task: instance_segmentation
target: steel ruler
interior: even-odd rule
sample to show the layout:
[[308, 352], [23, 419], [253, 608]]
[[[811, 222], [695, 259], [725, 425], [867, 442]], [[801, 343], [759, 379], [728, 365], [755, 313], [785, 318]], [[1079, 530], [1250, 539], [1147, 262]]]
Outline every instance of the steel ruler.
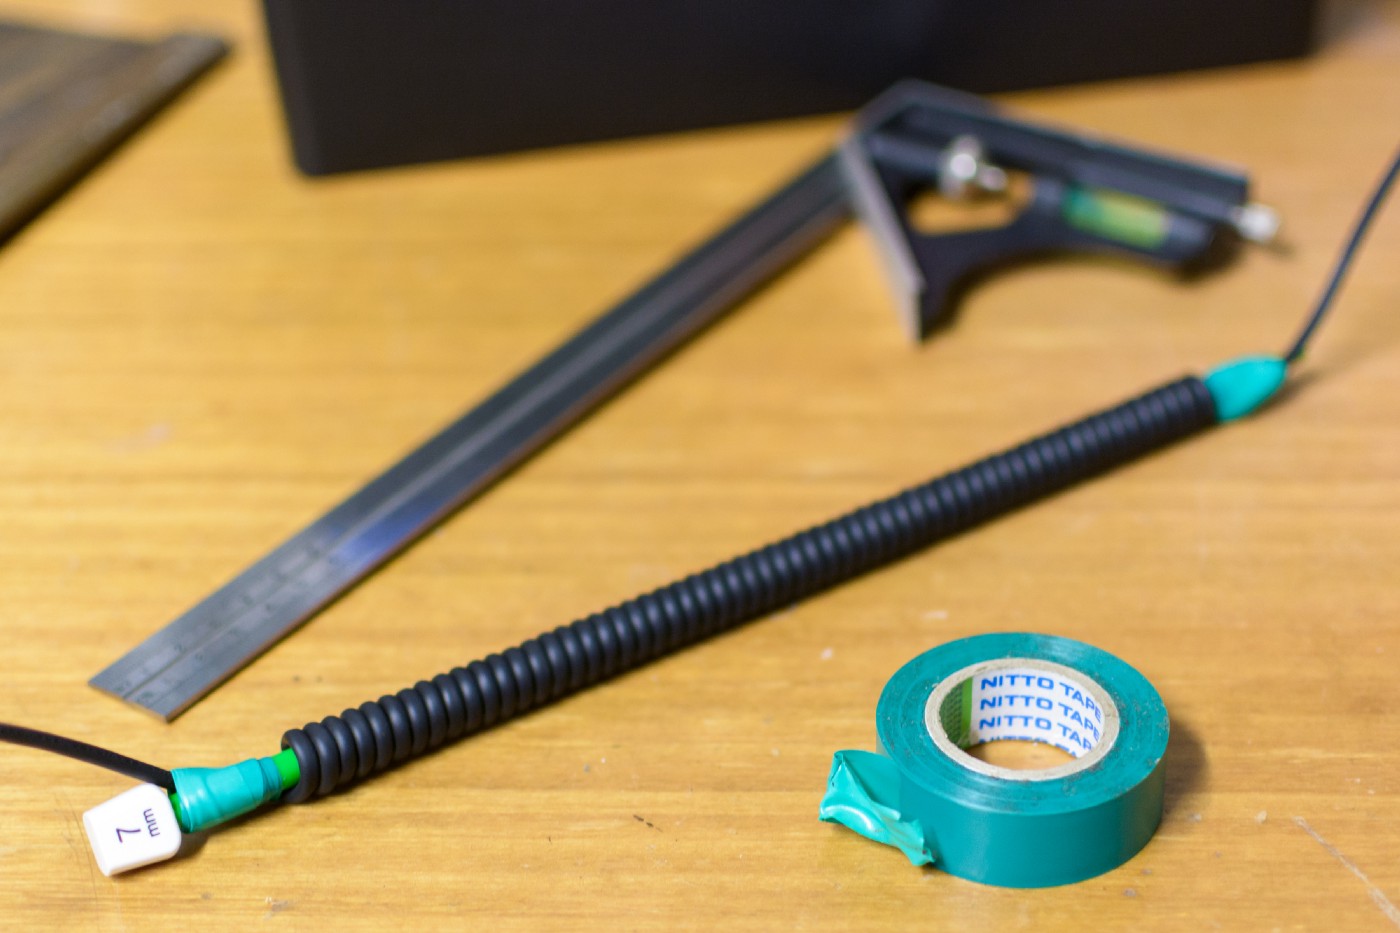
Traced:
[[835, 154], [819, 160], [774, 194], [614, 307], [372, 481], [95, 676], [90, 684], [170, 721], [439, 522], [473, 498], [826, 237], [850, 213], [845, 183]]

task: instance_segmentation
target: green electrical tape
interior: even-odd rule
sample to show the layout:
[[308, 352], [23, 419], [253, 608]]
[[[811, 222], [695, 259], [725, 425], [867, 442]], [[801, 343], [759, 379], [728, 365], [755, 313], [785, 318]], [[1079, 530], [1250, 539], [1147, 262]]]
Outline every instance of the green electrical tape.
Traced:
[[[1161, 820], [1168, 717], [1160, 696], [1147, 680], [1128, 664], [1094, 647], [1068, 639], [1034, 634], [994, 634], [967, 638], [938, 647], [908, 662], [887, 684], [876, 707], [879, 752], [836, 752], [820, 816], [902, 850], [915, 865], [933, 864], [952, 875], [992, 885], [1027, 888], [1059, 885], [1088, 879], [1123, 864], [1147, 843]], [[1052, 769], [1012, 770], [984, 763], [963, 751], [972, 745], [1004, 739], [1034, 740], [1064, 749], [1075, 759]]]

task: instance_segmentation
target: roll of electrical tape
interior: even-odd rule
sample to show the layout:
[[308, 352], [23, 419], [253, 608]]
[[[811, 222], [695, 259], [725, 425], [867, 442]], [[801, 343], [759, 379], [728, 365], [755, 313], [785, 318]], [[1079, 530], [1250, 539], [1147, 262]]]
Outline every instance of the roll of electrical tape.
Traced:
[[[820, 817], [901, 849], [916, 864], [933, 864], [956, 876], [988, 884], [1012, 887], [1044, 887], [1085, 880], [1125, 863], [1147, 843], [1160, 821], [1163, 801], [1163, 761], [1169, 734], [1168, 716], [1158, 693], [1137, 670], [1102, 650], [1069, 639], [1035, 634], [990, 634], [949, 643], [917, 657], [900, 669], [886, 685], [876, 709], [880, 753], [845, 751], [836, 753]], [[966, 747], [1003, 739], [1031, 740], [1057, 746], [1074, 758], [1063, 765], [1037, 770], [1014, 770], [992, 765], [966, 754]]]

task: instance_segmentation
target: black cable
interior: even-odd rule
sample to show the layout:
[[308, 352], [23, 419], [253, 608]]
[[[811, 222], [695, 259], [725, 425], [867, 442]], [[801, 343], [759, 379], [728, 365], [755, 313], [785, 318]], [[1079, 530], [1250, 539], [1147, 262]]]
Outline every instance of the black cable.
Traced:
[[1400, 151], [1397, 152], [1388, 169], [1379, 182], [1365, 207], [1337, 261], [1320, 299], [1305, 324], [1301, 332], [1283, 358], [1286, 363], [1292, 363], [1301, 357], [1306, 345], [1327, 311], [1352, 263], [1361, 242], [1383, 203], [1400, 170]]
[[173, 777], [169, 771], [87, 743], [45, 732], [0, 722], [0, 741], [58, 754], [119, 773], [147, 783], [154, 784], [172, 792], [175, 788]]
[[[408, 688], [284, 734], [281, 746], [292, 749], [300, 767], [300, 782], [282, 798], [293, 803], [310, 800], [452, 741], [467, 736], [826, 589], [1035, 500], [1095, 476], [1218, 423], [1215, 401], [1203, 381], [1189, 376], [1049, 434], [720, 565]], [[1332, 303], [1364, 237], [1400, 171], [1399, 152], [1369, 200], [1333, 270], [1322, 295], [1283, 361], [1298, 359]]]
[[1217, 423], [1214, 399], [1199, 378], [1187, 377], [972, 465], [542, 635], [515, 647], [283, 735], [281, 747], [292, 749], [300, 766], [300, 782], [281, 799], [291, 803], [307, 801], [450, 742], [477, 732], [853, 578], [1021, 506], [1117, 467]]

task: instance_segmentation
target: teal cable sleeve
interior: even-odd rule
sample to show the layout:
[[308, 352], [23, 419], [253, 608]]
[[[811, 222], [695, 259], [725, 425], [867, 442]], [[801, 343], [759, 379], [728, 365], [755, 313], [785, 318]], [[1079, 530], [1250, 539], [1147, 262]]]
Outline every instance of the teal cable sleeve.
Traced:
[[294, 756], [284, 751], [275, 756], [248, 760], [222, 768], [189, 768], [172, 770], [175, 787], [171, 800], [181, 829], [186, 832], [197, 832], [228, 821], [278, 799], [287, 788], [294, 786], [299, 778], [299, 769]]
[[1287, 373], [1287, 363], [1281, 358], [1269, 356], [1251, 356], [1236, 359], [1216, 367], [1202, 379], [1214, 401], [1218, 418], [1221, 423], [1239, 419], [1253, 412], [1274, 395], [1284, 383]]

